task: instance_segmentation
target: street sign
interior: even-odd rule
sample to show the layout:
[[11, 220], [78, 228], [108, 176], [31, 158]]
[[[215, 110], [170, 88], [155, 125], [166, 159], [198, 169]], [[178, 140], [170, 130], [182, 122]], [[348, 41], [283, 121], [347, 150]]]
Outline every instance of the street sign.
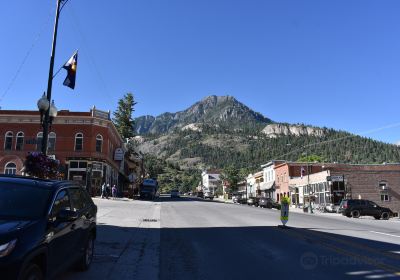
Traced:
[[117, 161], [122, 161], [124, 157], [124, 152], [122, 148], [117, 148], [115, 151], [114, 156], [114, 160]]
[[289, 211], [289, 203], [285, 202], [287, 201], [282, 201], [281, 206], [281, 216], [280, 218], [283, 225], [284, 227], [288, 221]]
[[341, 175], [336, 175], [334, 176], [329, 176], [327, 177], [327, 181], [338, 182], [343, 182], [344, 180], [343, 176]]

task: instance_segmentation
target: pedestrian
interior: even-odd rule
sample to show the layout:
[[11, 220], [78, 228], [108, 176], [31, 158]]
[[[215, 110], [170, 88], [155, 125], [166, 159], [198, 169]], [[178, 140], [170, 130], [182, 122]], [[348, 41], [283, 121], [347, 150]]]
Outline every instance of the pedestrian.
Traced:
[[112, 190], [112, 195], [113, 199], [116, 199], [117, 194], [117, 190], [116, 185], [113, 185]]
[[110, 190], [110, 186], [111, 185], [107, 184], [106, 191], [106, 199], [108, 199], [109, 194]]
[[102, 185], [101, 190], [101, 198], [104, 198], [106, 195], [106, 184], [105, 181]]

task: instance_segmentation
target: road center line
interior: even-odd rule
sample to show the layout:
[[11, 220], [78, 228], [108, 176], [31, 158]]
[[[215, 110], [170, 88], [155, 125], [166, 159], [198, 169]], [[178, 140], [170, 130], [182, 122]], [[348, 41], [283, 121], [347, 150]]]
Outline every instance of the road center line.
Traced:
[[374, 233], [384, 235], [395, 237], [396, 237], [400, 238], [400, 236], [399, 235], [395, 235], [381, 232], [371, 231], [369, 232]]

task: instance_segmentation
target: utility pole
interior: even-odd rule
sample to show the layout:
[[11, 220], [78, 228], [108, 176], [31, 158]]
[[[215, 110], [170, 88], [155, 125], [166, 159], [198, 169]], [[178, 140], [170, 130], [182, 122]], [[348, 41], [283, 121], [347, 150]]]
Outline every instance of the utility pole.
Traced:
[[[52, 46], [50, 61], [49, 74], [48, 79], [47, 94], [46, 96], [49, 103], [50, 104], [51, 104], [52, 85], [53, 77], [54, 64], [56, 45], [58, 26], [59, 17], [60, 9], [60, 5], [63, 0], [57, 0], [56, 9], [55, 22], [54, 26]], [[50, 110], [50, 105], [49, 107], [46, 111], [45, 110], [43, 125], [42, 152], [45, 155], [47, 155], [48, 138], [50, 118], [49, 114]]]

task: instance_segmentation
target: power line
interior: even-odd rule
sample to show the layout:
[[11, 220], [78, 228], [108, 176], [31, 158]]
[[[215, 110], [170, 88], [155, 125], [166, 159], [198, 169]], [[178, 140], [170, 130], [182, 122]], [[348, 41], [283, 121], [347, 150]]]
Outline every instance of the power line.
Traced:
[[94, 71], [98, 79], [102, 85], [106, 96], [112, 104], [115, 102], [112, 97], [108, 89], [108, 87], [99, 69], [95, 60], [91, 54], [91, 52], [87, 42], [86, 37], [83, 32], [81, 27], [80, 26], [78, 18], [74, 10], [71, 5], [71, 12], [73, 19], [73, 25], [76, 30], [79, 34], [81, 38], [81, 41], [87, 51], [86, 54], [89, 59], [90, 63], [94, 69]]
[[382, 127], [370, 130], [357, 134], [350, 135], [333, 139], [318, 142], [305, 145], [293, 150], [288, 153], [283, 154], [278, 156], [279, 157], [274, 157], [275, 159], [279, 159], [284, 157], [295, 153], [311, 147], [329, 143], [333, 142], [337, 142], [345, 139], [357, 137], [362, 137], [362, 135], [366, 135], [380, 131], [390, 128], [399, 127], [400, 123], [394, 123]]
[[8, 93], [14, 84], [20, 73], [23, 67], [28, 59], [38, 40], [39, 40], [50, 21], [51, 17], [51, 11], [50, 11], [47, 19], [43, 24], [38, 33], [35, 37], [30, 47], [25, 55], [22, 60], [16, 72], [9, 83], [6, 89], [3, 93], [0, 98], [0, 103]]

